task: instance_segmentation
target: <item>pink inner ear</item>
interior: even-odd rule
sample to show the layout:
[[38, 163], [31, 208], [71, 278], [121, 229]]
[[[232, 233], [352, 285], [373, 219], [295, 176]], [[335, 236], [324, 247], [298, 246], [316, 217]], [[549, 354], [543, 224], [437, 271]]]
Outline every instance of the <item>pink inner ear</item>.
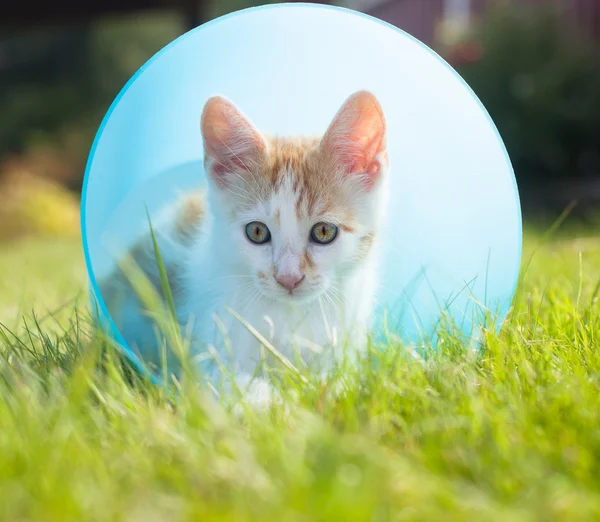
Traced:
[[213, 97], [206, 103], [201, 120], [201, 126], [206, 157], [212, 160], [211, 173], [219, 184], [224, 184], [227, 174], [249, 172], [255, 168], [266, 146], [263, 138], [248, 119], [229, 101], [221, 97]]
[[[247, 170], [247, 165], [241, 159], [234, 156], [228, 158], [223, 162], [211, 155], [214, 161], [212, 168], [214, 174], [220, 177], [231, 173], [242, 172]], [[223, 158], [223, 155], [219, 156]]]
[[218, 177], [220, 185], [224, 180], [224, 176], [236, 172], [236, 166], [238, 170], [242, 170], [241, 164], [236, 164], [234, 168], [231, 164], [217, 163], [215, 159], [215, 163], [212, 164], [211, 169], [212, 174]]
[[[342, 144], [339, 148], [339, 157], [346, 160], [347, 173], [366, 174], [370, 177], [375, 176], [382, 168], [381, 160], [387, 160], [387, 155], [385, 149], [385, 137], [382, 131], [372, 137], [367, 143], [361, 141]], [[343, 147], [347, 147], [346, 152]]]
[[366, 181], [370, 187], [376, 182], [383, 167], [382, 162], [387, 164], [386, 137], [386, 126], [382, 109], [375, 97], [370, 93], [362, 91], [351, 96], [337, 113], [324, 136], [322, 142], [328, 152], [334, 156], [335, 160], [347, 174], [366, 175]]

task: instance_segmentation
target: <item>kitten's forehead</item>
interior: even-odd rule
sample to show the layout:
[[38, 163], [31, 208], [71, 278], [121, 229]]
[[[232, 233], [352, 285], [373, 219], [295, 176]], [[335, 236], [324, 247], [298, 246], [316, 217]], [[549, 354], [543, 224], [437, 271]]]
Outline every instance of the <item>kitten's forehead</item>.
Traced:
[[318, 137], [267, 137], [268, 152], [264, 168], [264, 173], [271, 181], [276, 186], [283, 181], [287, 174], [292, 172], [297, 176], [299, 181], [310, 182], [309, 178], [313, 178], [316, 173], [315, 171], [320, 166], [319, 143], [320, 141]]
[[238, 178], [239, 186], [230, 192], [236, 199], [234, 219], [239, 219], [252, 213], [258, 208], [275, 219], [288, 222], [293, 218], [298, 221], [309, 220], [319, 217], [330, 216], [332, 222], [350, 223], [355, 221], [357, 216], [353, 210], [355, 201], [354, 180], [344, 176], [340, 176], [330, 158], [320, 150], [320, 137], [266, 137], [267, 148], [264, 160], [257, 170], [246, 176]]
[[340, 186], [340, 180], [336, 178], [331, 166], [319, 149], [320, 140], [316, 137], [274, 137], [268, 139], [268, 154], [263, 169], [262, 175], [270, 184], [270, 197], [275, 197], [279, 200], [295, 206], [298, 219], [320, 213], [326, 212], [343, 203], [343, 193]]

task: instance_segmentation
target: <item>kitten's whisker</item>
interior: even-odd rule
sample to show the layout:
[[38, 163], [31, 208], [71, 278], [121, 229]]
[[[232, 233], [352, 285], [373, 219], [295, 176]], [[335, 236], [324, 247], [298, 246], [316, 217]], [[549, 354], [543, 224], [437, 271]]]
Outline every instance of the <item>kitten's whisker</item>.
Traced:
[[333, 284], [327, 289], [326, 293], [331, 300], [332, 298], [332, 304], [334, 299], [336, 300], [338, 304], [342, 305], [344, 304], [342, 295], [340, 290]]
[[[242, 187], [238, 186], [234, 187], [228, 186], [224, 189], [231, 194], [239, 198], [244, 199], [253, 204], [257, 202], [257, 197]], [[241, 178], [242, 177], [232, 171], [231, 174], [237, 176]]]
[[254, 189], [254, 194], [247, 190], [242, 186], [236, 186], [235, 189], [231, 186], [225, 186], [224, 189], [235, 196], [242, 198], [253, 204], [261, 202], [258, 196], [259, 190], [258, 192], [259, 186], [257, 180], [253, 173], [247, 171], [251, 178], [250, 180], [249, 180], [238, 173], [227, 168], [227, 166], [221, 162], [215, 160], [216, 163], [226, 169], [226, 173], [238, 178], [245, 184], [251, 182]]
[[240, 162], [244, 169], [248, 170], [249, 171], [250, 170], [246, 164], [244, 162], [231, 148], [227, 143], [223, 140], [218, 132], [216, 132], [216, 135], [219, 140], [236, 159]]
[[253, 311], [251, 309], [257, 302], [260, 298], [261, 296], [261, 292], [257, 289], [256, 289], [251, 300], [245, 305], [245, 307], [249, 312]]
[[234, 192], [234, 187], [230, 187], [230, 192], [235, 194], [239, 194], [244, 196], [248, 199], [254, 202], [258, 201], [256, 193], [249, 190], [244, 186], [247, 185], [247, 180], [238, 173], [232, 171], [231, 174], [239, 179], [243, 182], [243, 185], [236, 185]]
[[243, 199], [247, 201], [252, 204], [256, 202], [255, 198], [248, 194], [246, 194], [240, 193], [232, 188], [229, 187], [225, 189], [225, 190], [238, 198]]
[[253, 305], [260, 295], [260, 290], [250, 283], [248, 283], [240, 288], [240, 293], [239, 291], [241, 301], [238, 307], [241, 313], [245, 313], [245, 310], [249, 309], [250, 305]]
[[330, 329], [328, 320], [327, 319], [327, 315], [323, 301], [326, 297], [325, 295], [321, 295], [323, 296], [319, 296], [318, 301], [323, 321], [325, 327], [326, 333], [327, 338], [330, 339], [331, 337]]
[[[248, 172], [250, 178], [241, 176], [239, 173], [232, 173], [236, 176], [245, 184], [249, 184], [254, 190], [254, 194], [252, 194], [252, 199], [255, 203], [259, 203], [260, 201], [258, 194], [260, 194], [260, 188], [259, 181], [254, 174], [255, 173]], [[241, 187], [243, 191], [246, 190]], [[248, 194], [251, 193], [247, 190]]]
[[335, 317], [336, 311], [336, 307], [335, 302], [334, 302], [332, 297], [327, 292], [323, 294], [323, 298], [325, 301], [325, 305], [327, 306], [328, 310], [332, 317]]

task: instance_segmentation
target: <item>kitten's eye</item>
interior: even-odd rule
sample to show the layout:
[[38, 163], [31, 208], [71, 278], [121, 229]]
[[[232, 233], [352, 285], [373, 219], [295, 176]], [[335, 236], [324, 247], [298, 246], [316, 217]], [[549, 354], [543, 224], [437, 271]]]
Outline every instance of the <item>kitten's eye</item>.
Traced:
[[246, 235], [250, 241], [256, 244], [262, 244], [266, 243], [271, 239], [271, 235], [269, 229], [264, 223], [256, 221], [257, 222], [252, 222], [246, 225]]
[[311, 237], [314, 242], [321, 244], [330, 244], [337, 236], [338, 228], [334, 225], [328, 223], [322, 222], [316, 224], [311, 231]]

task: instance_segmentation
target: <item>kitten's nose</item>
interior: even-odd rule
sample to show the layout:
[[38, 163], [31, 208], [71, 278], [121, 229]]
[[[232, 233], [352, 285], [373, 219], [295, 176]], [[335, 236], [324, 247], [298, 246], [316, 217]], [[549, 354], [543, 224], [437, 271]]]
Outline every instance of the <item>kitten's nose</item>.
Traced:
[[295, 273], [291, 274], [287, 273], [276, 277], [276, 281], [282, 286], [291, 292], [299, 286], [305, 278], [305, 274]]

